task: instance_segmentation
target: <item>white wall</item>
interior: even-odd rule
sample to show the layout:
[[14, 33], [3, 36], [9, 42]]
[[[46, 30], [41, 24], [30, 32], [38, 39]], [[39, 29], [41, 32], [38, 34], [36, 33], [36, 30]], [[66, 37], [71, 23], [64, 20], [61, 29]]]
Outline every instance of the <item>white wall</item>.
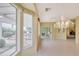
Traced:
[[36, 11], [35, 7], [33, 3], [22, 3], [21, 5], [26, 8], [34, 12], [36, 12]]

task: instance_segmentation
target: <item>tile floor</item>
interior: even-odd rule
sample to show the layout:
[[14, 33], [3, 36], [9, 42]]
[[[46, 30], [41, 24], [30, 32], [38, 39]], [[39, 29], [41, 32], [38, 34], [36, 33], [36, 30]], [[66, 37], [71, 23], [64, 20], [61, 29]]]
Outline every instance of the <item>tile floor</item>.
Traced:
[[74, 42], [76, 41], [71, 39], [69, 40], [42, 40], [42, 44], [41, 49], [40, 48], [37, 54], [39, 56], [79, 56], [79, 45]]

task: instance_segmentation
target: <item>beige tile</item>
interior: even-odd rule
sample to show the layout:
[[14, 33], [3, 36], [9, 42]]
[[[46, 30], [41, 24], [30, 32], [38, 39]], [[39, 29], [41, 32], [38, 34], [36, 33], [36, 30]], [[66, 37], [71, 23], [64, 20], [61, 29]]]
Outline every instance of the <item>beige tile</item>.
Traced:
[[58, 56], [56, 55], [61, 56], [75, 56], [79, 55], [79, 47], [75, 42], [75, 40], [43, 40], [42, 42], [42, 46], [40, 50], [38, 51], [37, 55], [40, 56], [38, 55], [45, 56]]

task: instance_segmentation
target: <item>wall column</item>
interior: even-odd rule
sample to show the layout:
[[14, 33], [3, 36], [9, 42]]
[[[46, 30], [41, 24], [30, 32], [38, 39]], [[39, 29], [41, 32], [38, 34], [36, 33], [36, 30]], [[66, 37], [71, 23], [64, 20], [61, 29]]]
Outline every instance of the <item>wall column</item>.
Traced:
[[50, 25], [50, 40], [52, 40], [52, 22]]
[[76, 36], [76, 41], [74, 42], [79, 43], [79, 16], [78, 16], [75, 21], [76, 29], [75, 27], [76, 31], [75, 30], [76, 33], [75, 38]]

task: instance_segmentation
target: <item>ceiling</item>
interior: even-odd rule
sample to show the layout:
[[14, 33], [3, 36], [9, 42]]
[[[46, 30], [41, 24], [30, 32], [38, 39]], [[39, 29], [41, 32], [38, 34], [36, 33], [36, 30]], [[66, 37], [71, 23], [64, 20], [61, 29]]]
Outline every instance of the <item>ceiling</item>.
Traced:
[[0, 3], [0, 22], [2, 22], [14, 24], [16, 23], [16, 8], [11, 5], [12, 4], [4, 3]]
[[63, 16], [67, 19], [72, 19], [76, 17], [77, 16], [79, 16], [79, 3], [37, 3], [36, 5], [39, 15], [40, 20], [41, 22], [46, 21], [50, 21], [48, 22], [52, 21], [55, 22], [53, 21], [57, 21], [61, 19], [61, 16]]

